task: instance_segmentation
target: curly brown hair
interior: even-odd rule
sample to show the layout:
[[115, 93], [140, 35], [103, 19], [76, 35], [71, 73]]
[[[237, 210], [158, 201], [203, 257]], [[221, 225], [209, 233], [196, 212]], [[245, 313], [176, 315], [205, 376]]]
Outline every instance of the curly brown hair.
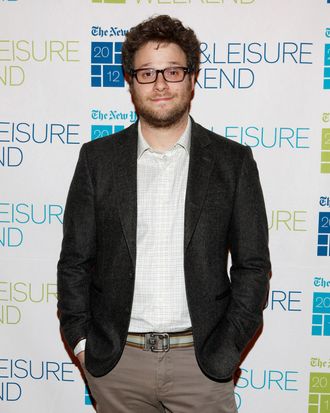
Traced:
[[168, 15], [160, 15], [158, 16], [149, 18], [136, 26], [131, 28], [127, 33], [122, 48], [122, 61], [124, 72], [129, 75], [134, 68], [133, 64], [135, 53], [144, 45], [150, 41], [158, 41], [162, 43], [176, 43], [184, 52], [187, 59], [187, 65], [190, 70], [196, 73], [199, 71], [200, 57], [200, 43], [192, 29], [184, 27], [181, 21]]

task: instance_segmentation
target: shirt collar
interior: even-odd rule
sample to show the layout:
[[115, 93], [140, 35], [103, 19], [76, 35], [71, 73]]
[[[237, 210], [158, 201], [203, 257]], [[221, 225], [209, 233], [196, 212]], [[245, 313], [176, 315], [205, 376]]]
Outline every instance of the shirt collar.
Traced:
[[[187, 125], [185, 130], [179, 139], [174, 146], [174, 147], [179, 146], [183, 147], [189, 155], [191, 143], [191, 120], [189, 115]], [[148, 150], [152, 150], [152, 149], [143, 136], [140, 122], [138, 122], [138, 138], [137, 159], [138, 159], [142, 156], [144, 152]]]

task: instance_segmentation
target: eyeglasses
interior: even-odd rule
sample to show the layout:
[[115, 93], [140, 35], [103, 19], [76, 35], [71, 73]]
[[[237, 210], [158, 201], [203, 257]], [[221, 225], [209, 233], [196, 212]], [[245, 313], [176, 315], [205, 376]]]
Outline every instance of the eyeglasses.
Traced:
[[156, 82], [159, 73], [162, 74], [165, 81], [171, 83], [182, 82], [187, 74], [192, 72], [192, 70], [186, 67], [169, 67], [161, 70], [159, 70], [152, 68], [145, 68], [133, 70], [131, 72], [131, 76], [136, 78], [137, 82], [141, 84], [148, 84]]

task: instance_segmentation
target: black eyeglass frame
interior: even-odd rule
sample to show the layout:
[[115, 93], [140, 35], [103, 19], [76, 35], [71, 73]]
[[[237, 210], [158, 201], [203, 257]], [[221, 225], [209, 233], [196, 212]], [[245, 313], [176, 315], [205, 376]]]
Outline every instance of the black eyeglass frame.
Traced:
[[[156, 82], [158, 78], [158, 74], [161, 73], [163, 77], [164, 80], [169, 83], [179, 83], [184, 81], [186, 75], [192, 73], [193, 69], [188, 67], [178, 66], [172, 66], [174, 67], [169, 67], [162, 69], [146, 68], [136, 69], [131, 70], [130, 75], [135, 78], [138, 83], [141, 84], [151, 84]], [[182, 80], [177, 80], [175, 81], [171, 80], [167, 80], [165, 76], [165, 71], [170, 69], [183, 69], [184, 74]], [[137, 77], [138, 72], [148, 70], [154, 70], [156, 74], [155, 80], [146, 82], [140, 82]]]

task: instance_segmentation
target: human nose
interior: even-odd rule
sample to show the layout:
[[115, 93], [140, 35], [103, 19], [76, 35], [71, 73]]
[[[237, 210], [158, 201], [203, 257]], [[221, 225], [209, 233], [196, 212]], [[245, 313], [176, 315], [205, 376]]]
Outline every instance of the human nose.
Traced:
[[157, 71], [156, 81], [155, 79], [154, 85], [155, 89], [160, 90], [162, 90], [168, 88], [168, 84], [165, 79], [164, 76], [164, 72], [159, 71], [158, 73]]

